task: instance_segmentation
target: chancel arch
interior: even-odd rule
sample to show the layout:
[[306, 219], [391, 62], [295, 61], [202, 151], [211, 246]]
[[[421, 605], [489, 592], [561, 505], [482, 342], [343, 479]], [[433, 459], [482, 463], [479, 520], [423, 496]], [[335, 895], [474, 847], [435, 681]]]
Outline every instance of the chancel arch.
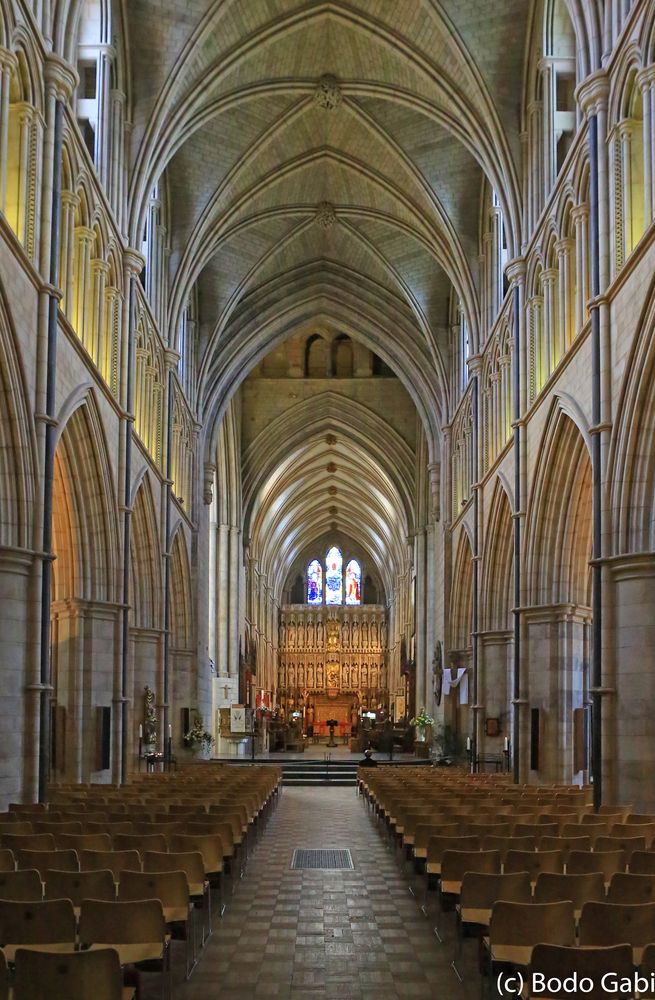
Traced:
[[118, 531], [112, 473], [93, 396], [89, 393], [74, 410], [61, 431], [55, 454], [53, 498], [53, 565], [52, 640], [53, 713], [56, 744], [52, 770], [61, 780], [89, 780], [92, 774], [107, 779], [96, 757], [96, 707], [112, 707], [116, 664], [115, 634], [118, 626], [117, 579]]
[[534, 667], [530, 673], [529, 704], [539, 710], [544, 733], [552, 733], [540, 767], [557, 781], [557, 775], [571, 774], [575, 764], [588, 762], [588, 746], [574, 746], [575, 712], [588, 711], [590, 682], [589, 671], [590, 658], [592, 521], [592, 467], [587, 443], [580, 428], [555, 399], [552, 404], [540, 451], [526, 521], [526, 554], [529, 612], [526, 616], [527, 652]]

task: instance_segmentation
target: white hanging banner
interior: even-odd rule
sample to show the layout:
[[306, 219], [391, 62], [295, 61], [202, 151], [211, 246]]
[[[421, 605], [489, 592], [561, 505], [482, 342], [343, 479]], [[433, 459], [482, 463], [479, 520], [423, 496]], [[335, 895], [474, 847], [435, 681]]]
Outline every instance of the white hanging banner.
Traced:
[[457, 691], [459, 696], [458, 701], [459, 705], [464, 705], [468, 704], [468, 673], [467, 668], [453, 668], [447, 667], [443, 669], [443, 696], [446, 696]]

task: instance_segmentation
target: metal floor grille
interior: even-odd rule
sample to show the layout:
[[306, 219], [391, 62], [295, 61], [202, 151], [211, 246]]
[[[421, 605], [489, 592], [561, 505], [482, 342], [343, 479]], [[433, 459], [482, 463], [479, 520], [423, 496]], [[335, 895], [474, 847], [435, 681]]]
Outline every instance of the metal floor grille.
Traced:
[[350, 850], [346, 849], [294, 849], [291, 865], [291, 869], [297, 870], [301, 869], [324, 870], [353, 870], [354, 866]]

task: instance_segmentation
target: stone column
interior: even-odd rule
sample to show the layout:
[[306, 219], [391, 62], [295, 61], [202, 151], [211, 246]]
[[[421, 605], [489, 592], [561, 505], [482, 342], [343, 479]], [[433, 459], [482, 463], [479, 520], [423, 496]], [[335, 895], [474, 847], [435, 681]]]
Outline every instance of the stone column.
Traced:
[[240, 629], [240, 608], [239, 604], [240, 588], [240, 564], [241, 530], [238, 526], [232, 525], [229, 529], [229, 579], [228, 612], [229, 629], [228, 644], [228, 675], [234, 677], [238, 676], [239, 666], [239, 659], [238, 652]]
[[229, 674], [229, 635], [229, 525], [221, 522], [218, 526], [217, 548], [218, 562], [217, 587], [217, 622], [216, 629], [217, 641], [216, 645], [218, 673], [222, 676]]
[[[606, 646], [611, 650], [616, 666], [616, 677], [603, 685], [605, 726], [604, 730], [603, 765], [608, 800], [631, 804], [636, 811], [655, 811], [655, 788], [652, 777], [655, 767], [655, 742], [653, 738], [652, 706], [655, 695], [655, 674], [645, 666], [651, 663], [655, 639], [655, 552], [642, 552], [611, 557], [607, 562], [610, 579], [608, 599], [612, 614], [606, 614], [604, 631]], [[615, 718], [615, 725], [610, 728], [608, 722]], [[620, 702], [620, 711], [615, 710]]]
[[11, 77], [17, 66], [17, 58], [6, 49], [0, 47], [0, 210], [6, 214], [7, 169], [8, 157], [8, 139]]
[[91, 268], [91, 249], [95, 234], [92, 230], [84, 226], [77, 226], [74, 231], [75, 250], [74, 295], [74, 300], [72, 324], [80, 340], [88, 350], [89, 331], [90, 323], [89, 292]]
[[95, 259], [91, 262], [92, 284], [93, 293], [90, 301], [89, 332], [89, 340], [88, 349], [97, 368], [102, 370], [102, 359], [104, 355], [104, 339], [107, 334], [105, 327], [105, 290], [107, 275], [109, 271], [109, 265], [101, 259]]
[[574, 337], [574, 310], [571, 267], [571, 261], [573, 246], [573, 240], [565, 237], [556, 244], [556, 250], [558, 258], [558, 271], [559, 275], [558, 290], [558, 313], [556, 355], [558, 362], [570, 345]]
[[588, 230], [589, 218], [589, 212], [588, 205], [584, 204], [576, 207], [572, 211], [572, 218], [575, 229], [575, 239], [577, 290], [575, 305], [575, 325], [574, 336], [580, 332], [586, 322], [588, 314], [587, 304], [589, 295], [589, 234]]

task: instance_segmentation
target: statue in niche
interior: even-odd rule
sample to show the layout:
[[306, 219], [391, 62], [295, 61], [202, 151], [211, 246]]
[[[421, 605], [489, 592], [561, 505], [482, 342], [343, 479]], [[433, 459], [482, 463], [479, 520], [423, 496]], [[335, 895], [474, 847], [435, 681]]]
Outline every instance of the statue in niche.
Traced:
[[306, 644], [308, 649], [312, 650], [314, 649], [315, 639], [315, 628], [313, 616], [308, 619], [306, 631], [307, 631], [306, 640]]
[[296, 685], [296, 675], [295, 666], [290, 665], [288, 669], [288, 687], [293, 689]]
[[376, 666], [372, 666], [370, 672], [370, 686], [376, 689], [379, 687], [378, 676], [378, 671]]
[[368, 668], [366, 664], [362, 664], [360, 672], [360, 683], [363, 689], [369, 686], [368, 681]]
[[361, 626], [361, 635], [362, 647], [366, 649], [368, 647], [369, 639], [369, 629], [368, 620], [364, 619]]
[[307, 686], [310, 690], [314, 688], [315, 676], [314, 666], [308, 663], [307, 670]]
[[319, 619], [317, 622], [316, 633], [317, 649], [322, 649], [324, 646], [324, 625], [323, 621]]
[[324, 671], [323, 664], [318, 664], [316, 671], [316, 687], [320, 689], [324, 688]]
[[360, 649], [360, 643], [359, 626], [357, 621], [355, 619], [352, 626], [352, 649]]

